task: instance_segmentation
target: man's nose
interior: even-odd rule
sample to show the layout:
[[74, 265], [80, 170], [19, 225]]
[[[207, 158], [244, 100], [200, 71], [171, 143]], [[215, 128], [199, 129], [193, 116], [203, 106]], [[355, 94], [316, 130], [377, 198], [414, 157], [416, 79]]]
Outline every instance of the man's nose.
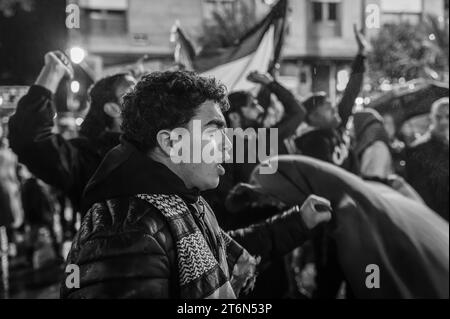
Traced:
[[231, 156], [229, 153], [230, 153], [233, 147], [232, 143], [229, 138], [225, 131], [222, 135], [222, 147], [224, 155], [224, 161], [230, 160]]
[[257, 103], [256, 108], [259, 114], [260, 113], [261, 114], [265, 112], [264, 108], [260, 105], [258, 104]]

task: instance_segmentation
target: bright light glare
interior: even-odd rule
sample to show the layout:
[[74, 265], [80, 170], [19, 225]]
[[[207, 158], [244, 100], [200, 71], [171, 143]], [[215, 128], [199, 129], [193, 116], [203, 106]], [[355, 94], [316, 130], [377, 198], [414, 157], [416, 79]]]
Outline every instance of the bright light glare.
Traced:
[[86, 56], [86, 51], [83, 49], [79, 47], [74, 47], [70, 49], [70, 58], [73, 63], [78, 64], [82, 62]]
[[83, 118], [76, 118], [75, 122], [77, 126], [81, 126], [84, 120]]
[[77, 81], [72, 81], [70, 87], [71, 85], [71, 91], [76, 94], [77, 93], [79, 92], [80, 88], [80, 83]]

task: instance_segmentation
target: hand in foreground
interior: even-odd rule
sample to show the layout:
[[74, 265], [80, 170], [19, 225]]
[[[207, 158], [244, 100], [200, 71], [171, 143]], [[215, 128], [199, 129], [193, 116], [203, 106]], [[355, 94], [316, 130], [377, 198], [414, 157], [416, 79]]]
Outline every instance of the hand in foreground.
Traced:
[[321, 223], [330, 221], [332, 217], [331, 213], [332, 211], [331, 205], [330, 201], [324, 198], [319, 197], [315, 195], [310, 195], [306, 200], [300, 209], [300, 213], [304, 222], [308, 229], [312, 229]]

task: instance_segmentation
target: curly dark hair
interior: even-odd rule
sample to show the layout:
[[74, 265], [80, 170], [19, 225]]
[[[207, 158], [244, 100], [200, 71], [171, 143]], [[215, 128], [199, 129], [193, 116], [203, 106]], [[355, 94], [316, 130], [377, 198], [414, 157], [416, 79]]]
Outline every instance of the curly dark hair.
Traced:
[[111, 102], [118, 102], [117, 92], [116, 91], [119, 86], [126, 81], [126, 77], [131, 75], [128, 73], [120, 73], [101, 79], [93, 84], [89, 90], [90, 107], [82, 125], [80, 130], [80, 134], [89, 138], [96, 138], [107, 128], [111, 126], [113, 121], [111, 117], [104, 112], [104, 104]]
[[226, 87], [218, 82], [213, 78], [202, 77], [194, 72], [186, 71], [167, 71], [165, 72], [155, 72], [144, 76], [130, 92], [124, 96], [122, 117], [123, 117], [122, 129], [125, 139], [131, 142], [142, 151], [147, 152], [153, 149], [157, 144], [156, 136], [159, 131], [165, 129], [172, 129], [185, 126], [194, 116], [199, 106], [209, 100], [216, 102], [224, 113], [229, 107]]

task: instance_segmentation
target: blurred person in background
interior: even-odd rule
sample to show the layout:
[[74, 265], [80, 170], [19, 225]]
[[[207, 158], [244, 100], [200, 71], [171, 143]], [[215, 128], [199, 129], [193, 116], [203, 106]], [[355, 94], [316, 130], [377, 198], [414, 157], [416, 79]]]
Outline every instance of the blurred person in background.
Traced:
[[362, 88], [364, 78], [366, 53], [369, 46], [363, 35], [357, 29], [356, 24], [354, 27], [355, 38], [358, 45], [358, 53], [352, 64], [352, 70], [350, 78], [340, 102], [336, 106], [331, 102], [328, 95], [324, 92], [318, 92], [313, 94], [302, 103], [307, 112], [305, 121], [298, 129], [296, 135], [290, 138], [289, 147], [291, 154], [301, 154], [332, 163], [358, 175], [359, 171], [358, 162], [351, 148], [351, 137], [348, 128], [349, 120], [353, 114], [355, 102]]
[[382, 114], [383, 119], [383, 123], [389, 139], [389, 143], [393, 161], [394, 171], [397, 175], [405, 177], [405, 150], [406, 146], [405, 142], [400, 139], [397, 133], [397, 124], [393, 115], [389, 113]]
[[23, 223], [23, 212], [20, 194], [20, 188], [16, 173], [17, 161], [17, 157], [8, 147], [7, 139], [2, 136], [3, 132], [0, 132], [0, 271], [1, 275], [0, 290], [0, 297], [8, 298], [9, 294], [9, 257], [11, 245], [13, 242], [13, 231]]
[[401, 176], [397, 175], [394, 169], [394, 162], [390, 145], [389, 133], [385, 130], [384, 120], [378, 112], [372, 109], [366, 109], [353, 114], [353, 133], [354, 143], [353, 148], [358, 160], [360, 168], [360, 176], [366, 180], [370, 180], [382, 183], [394, 189], [409, 198], [417, 201], [423, 203], [422, 198]]
[[55, 108], [53, 104], [53, 97], [60, 83], [64, 78], [73, 76], [73, 71], [67, 58], [61, 52], [50, 52], [45, 55], [45, 64], [36, 81], [27, 94], [19, 102], [16, 112], [9, 121], [9, 137], [13, 151], [18, 155], [19, 161], [25, 165], [36, 177], [64, 192], [70, 199], [75, 211], [79, 211], [81, 195], [88, 181], [95, 171], [106, 153], [115, 146], [119, 144], [121, 117], [121, 108], [122, 96], [135, 84], [135, 80], [130, 74], [118, 74], [98, 80], [89, 90], [90, 108], [80, 130], [80, 137], [68, 140], [61, 135], [53, 133], [54, 126]]
[[360, 170], [360, 175], [364, 177], [373, 178], [386, 179], [393, 174], [393, 162], [391, 152], [389, 146], [389, 136], [383, 123], [383, 119], [374, 109], [365, 109], [365, 110], [358, 112], [353, 115], [354, 142], [354, 152], [359, 162]]
[[0, 225], [10, 227], [17, 227], [21, 225], [23, 221], [23, 211], [20, 196], [20, 190], [19, 183], [16, 172], [17, 164], [17, 157], [8, 147], [6, 138], [0, 138], [0, 191], [1, 195], [0, 206]]
[[39, 268], [34, 254], [39, 253], [39, 246], [43, 246], [42, 243], [43, 236], [41, 236], [42, 231], [46, 231], [53, 250], [47, 258], [51, 259], [62, 260], [62, 254], [60, 244], [57, 237], [54, 225], [55, 203], [50, 193], [50, 188], [31, 174], [26, 167], [22, 165], [19, 170], [19, 177], [21, 184], [21, 195], [24, 214], [24, 224], [31, 229], [28, 234], [27, 260], [35, 268]]
[[414, 142], [407, 150], [406, 172], [407, 176], [407, 180], [417, 191], [422, 197], [427, 205], [448, 221], [449, 219], [449, 201], [448, 197], [449, 193], [449, 97], [438, 100], [431, 106], [430, 116], [431, 124], [428, 133]]
[[[287, 150], [284, 146], [283, 140], [294, 133], [299, 124], [303, 121], [305, 113], [300, 103], [290, 91], [273, 78], [270, 74], [254, 71], [249, 74], [248, 80], [254, 83], [260, 84], [269, 95], [269, 104], [267, 109], [263, 108], [258, 100], [261, 96], [256, 97], [251, 92], [243, 91], [234, 92], [229, 95], [230, 109], [224, 114], [229, 128], [246, 130], [252, 128], [257, 134], [259, 128], [278, 128], [278, 149], [269, 149], [275, 145], [270, 145], [270, 131], [266, 135], [266, 154], [280, 154], [286, 154]], [[227, 196], [229, 192], [236, 184], [247, 181], [258, 160], [257, 149], [249, 149], [248, 145], [259, 145], [257, 141], [259, 135], [244, 132], [241, 136], [235, 129], [235, 138], [232, 145], [244, 145], [243, 155], [238, 153], [238, 147], [233, 148], [233, 162], [224, 164], [226, 172], [217, 189], [205, 193], [205, 197], [214, 209], [221, 225], [226, 229], [232, 229], [238, 221], [233, 221], [232, 216], [228, 215], [223, 199]], [[241, 164], [237, 159], [242, 155], [244, 160]], [[277, 102], [271, 100], [277, 98]], [[248, 159], [256, 159], [252, 162]], [[281, 105], [277, 105], [278, 100]]]

